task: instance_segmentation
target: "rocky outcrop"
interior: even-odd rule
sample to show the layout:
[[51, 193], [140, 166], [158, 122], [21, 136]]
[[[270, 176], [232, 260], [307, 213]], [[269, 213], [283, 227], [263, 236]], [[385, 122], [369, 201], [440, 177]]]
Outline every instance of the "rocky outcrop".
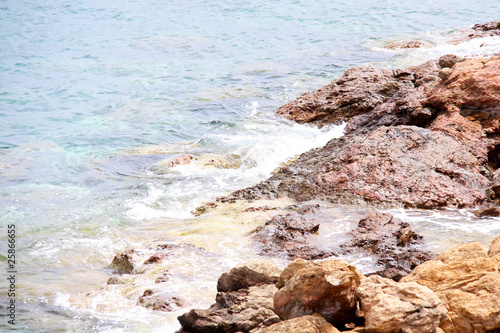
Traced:
[[499, 238], [497, 235], [490, 248], [477, 242], [458, 246], [440, 255], [437, 260], [429, 261], [419, 266], [409, 275], [403, 278], [402, 282], [416, 282], [434, 291], [448, 311], [447, 316], [442, 320], [440, 327], [447, 333], [460, 333], [493, 332], [500, 330], [500, 271]]
[[356, 229], [353, 230], [346, 235], [351, 239], [339, 246], [346, 253], [354, 253], [362, 251], [368, 254], [376, 255], [379, 258], [377, 264], [383, 266], [383, 269], [372, 274], [378, 275], [398, 281], [404, 276], [408, 275], [416, 266], [435, 257], [433, 253], [416, 248], [413, 246], [421, 243], [422, 236], [415, 233], [411, 228], [409, 224], [398, 219], [387, 213], [373, 213], [360, 220]]
[[481, 38], [500, 35], [500, 21], [491, 21], [493, 22], [475, 24], [473, 27], [465, 29], [459, 30], [457, 33], [453, 34], [453, 38], [451, 42], [453, 44], [457, 44], [471, 40], [477, 38]]
[[410, 49], [419, 48], [430, 47], [429, 43], [417, 40], [399, 40], [401, 41], [396, 41], [392, 42], [385, 46], [384, 47], [384, 48], [396, 50], [397, 49]]
[[455, 139], [441, 132], [413, 126], [393, 126], [379, 128], [366, 135], [350, 134], [331, 141], [325, 146], [302, 154], [295, 162], [284, 168], [267, 180], [253, 187], [237, 191], [225, 198], [236, 199], [291, 197], [299, 201], [321, 199], [336, 203], [349, 203], [354, 204], [365, 203], [401, 205], [408, 207], [433, 208], [446, 206], [471, 207], [481, 204], [487, 200], [485, 193], [490, 181], [484, 176], [478, 158]]
[[[321, 126], [327, 124], [337, 124], [348, 120], [356, 116], [368, 113], [397, 95], [402, 96], [416, 94], [425, 89], [427, 84], [438, 81], [438, 69], [437, 62], [430, 62], [423, 65], [409, 68], [404, 70], [395, 70], [370, 67], [349, 69], [338, 79], [316, 91], [304, 94], [295, 100], [279, 108], [277, 113], [289, 119], [302, 123], [314, 123]], [[410, 124], [413, 118], [421, 118], [422, 114], [413, 116], [410, 112], [406, 112], [406, 119], [400, 119], [399, 123]], [[384, 106], [385, 113], [389, 114], [390, 119], [384, 122], [397, 121], [397, 117], [391, 114], [401, 113]], [[406, 105], [411, 104], [412, 98], [407, 98]], [[412, 111], [417, 110], [416, 105]]]
[[294, 332], [307, 333], [340, 333], [340, 331], [338, 330], [324, 319], [321, 315], [317, 314], [313, 314], [292, 319], [284, 321], [277, 323], [265, 328], [257, 330], [255, 333], [290, 333]]
[[324, 317], [328, 322], [341, 327], [346, 323], [353, 322], [356, 318], [356, 290], [359, 285], [362, 275], [357, 268], [342, 260], [328, 260], [317, 263], [314, 263], [296, 271], [291, 278], [288, 279], [274, 297], [274, 310], [282, 320], [285, 320], [312, 314], [317, 312]]
[[399, 332], [428, 333], [434, 332], [447, 312], [440, 299], [428, 288], [414, 282], [402, 283], [397, 283], [389, 279], [374, 275], [363, 279], [357, 291], [357, 295], [360, 301], [365, 320], [365, 327], [368, 332], [386, 333]]

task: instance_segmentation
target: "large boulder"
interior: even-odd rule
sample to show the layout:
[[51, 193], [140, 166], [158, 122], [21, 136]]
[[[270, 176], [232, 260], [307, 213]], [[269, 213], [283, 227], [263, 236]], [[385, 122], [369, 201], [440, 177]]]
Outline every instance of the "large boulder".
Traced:
[[285, 320], [312, 314], [317, 312], [321, 315], [329, 322], [336, 326], [342, 327], [347, 323], [353, 322], [356, 318], [356, 290], [359, 285], [362, 275], [357, 268], [342, 260], [326, 260], [321, 262], [306, 266], [295, 273], [274, 296], [274, 310], [282, 320]]
[[295, 332], [299, 333], [339, 333], [341, 332], [329, 323], [320, 315], [316, 313], [316, 314], [299, 317], [277, 323], [274, 324], [268, 327], [257, 330], [255, 333], [291, 333]]
[[440, 299], [428, 288], [414, 282], [402, 283], [397, 283], [389, 279], [374, 275], [363, 279], [357, 291], [357, 295], [360, 300], [362, 310], [364, 314], [366, 331], [370, 332], [385, 333], [399, 332], [428, 333], [434, 332], [447, 312]]
[[447, 316], [442, 320], [440, 327], [447, 333], [460, 333], [495, 332], [500, 330], [500, 256], [498, 252], [498, 236], [489, 248], [477, 242], [458, 246], [440, 255], [437, 260], [429, 261], [417, 267], [412, 273], [400, 280], [404, 282], [416, 282], [433, 290], [442, 301], [448, 312]]

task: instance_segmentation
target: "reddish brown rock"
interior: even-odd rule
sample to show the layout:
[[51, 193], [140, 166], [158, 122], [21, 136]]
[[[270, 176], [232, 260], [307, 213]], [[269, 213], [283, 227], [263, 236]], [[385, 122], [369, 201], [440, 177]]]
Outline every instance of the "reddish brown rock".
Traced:
[[404, 276], [410, 274], [413, 269], [424, 262], [435, 258], [436, 256], [432, 253], [415, 248], [414, 245], [420, 244], [422, 237], [414, 232], [411, 228], [409, 224], [398, 219], [387, 213], [373, 213], [360, 220], [358, 227], [346, 235], [351, 239], [340, 246], [345, 253], [350, 253], [362, 251], [370, 254], [374, 254], [379, 258], [377, 264], [383, 266], [383, 269], [372, 274], [378, 275], [398, 281]]
[[500, 35], [500, 21], [491, 21], [493, 22], [475, 24], [473, 27], [460, 30], [453, 35], [453, 39], [450, 43], [456, 44], [464, 42], [469, 41], [476, 38], [481, 38]]
[[245, 289], [251, 286], [257, 286], [265, 284], [274, 284], [277, 282], [282, 271], [275, 265], [262, 260], [241, 264], [233, 268], [228, 272], [223, 273], [219, 278], [217, 284], [217, 290], [220, 292], [235, 291], [241, 289]]
[[356, 290], [359, 285], [362, 275], [357, 268], [342, 260], [327, 260], [304, 268], [297, 271], [274, 296], [274, 311], [278, 314], [281, 319], [285, 320], [312, 314], [316, 312], [323, 316], [326, 320], [336, 326], [342, 327], [347, 323], [353, 322], [356, 318], [356, 299], [355, 294]]
[[261, 255], [267, 255], [280, 256], [285, 255], [291, 259], [301, 258], [304, 259], [320, 259], [332, 256], [332, 251], [309, 245], [311, 239], [320, 227], [316, 220], [312, 217], [303, 216], [300, 212], [276, 216], [250, 233], [252, 239], [260, 249]]
[[413, 126], [396, 126], [394, 127], [381, 127], [363, 136], [352, 134], [331, 141], [323, 147], [304, 153], [294, 162], [283, 168], [269, 179], [253, 187], [234, 192], [229, 198], [234, 199], [291, 197], [299, 201], [322, 199], [335, 203], [364, 203], [385, 204], [402, 205], [408, 207], [431, 208], [447, 206], [464, 207], [474, 207], [488, 200], [485, 193], [490, 181], [482, 173], [484, 168], [480, 164], [480, 158], [450, 136], [440, 132]]
[[119, 274], [130, 274], [137, 266], [139, 258], [138, 251], [131, 249], [133, 250], [128, 250], [118, 254], [114, 257], [110, 267], [114, 270], [113, 271]]

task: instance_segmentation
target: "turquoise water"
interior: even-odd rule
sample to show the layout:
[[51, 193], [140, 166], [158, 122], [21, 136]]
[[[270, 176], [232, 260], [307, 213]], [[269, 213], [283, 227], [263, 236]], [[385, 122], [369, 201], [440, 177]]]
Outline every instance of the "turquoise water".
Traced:
[[[450, 32], [476, 23], [499, 19], [500, 5], [497, 1], [427, 1], [418, 5], [396, 1], [177, 1], [24, 1], [4, 0], [0, 2], [0, 172], [1, 261], [6, 264], [7, 223], [17, 225], [18, 314], [16, 327], [9, 325], [0, 313], [0, 328], [31, 332], [95, 331], [126, 332], [174, 331], [177, 327], [174, 314], [155, 313], [135, 305], [134, 292], [103, 289], [111, 273], [108, 265], [117, 252], [159, 240], [177, 243], [187, 241], [203, 245], [221, 256], [186, 266], [184, 275], [199, 276], [199, 280], [179, 279], [168, 287], [200, 305], [211, 304], [217, 274], [236, 263], [255, 255], [233, 239], [227, 243], [211, 233], [227, 232], [230, 239], [239, 233], [231, 228], [206, 227], [207, 220], [193, 217], [190, 212], [205, 200], [262, 181], [283, 161], [341, 134], [341, 128], [316, 129], [291, 123], [274, 115], [276, 108], [304, 92], [321, 87], [350, 67], [363, 65], [404, 66], [435, 58], [445, 53], [486, 54], [500, 51], [499, 38], [453, 46], [444, 44]], [[417, 38], [428, 42], [431, 47], [423, 50], [388, 51], [381, 48], [391, 40]], [[193, 154], [199, 163], [170, 169], [160, 162], [181, 154]], [[496, 228], [488, 225], [474, 229], [487, 240]], [[232, 167], [225, 168], [206, 166], [206, 160], [220, 159]], [[4, 291], [0, 303], [2, 313], [8, 301]]]

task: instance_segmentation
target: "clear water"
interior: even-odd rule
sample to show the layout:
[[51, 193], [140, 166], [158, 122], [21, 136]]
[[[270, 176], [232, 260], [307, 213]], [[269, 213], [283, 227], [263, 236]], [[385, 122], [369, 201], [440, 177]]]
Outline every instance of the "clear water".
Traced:
[[[500, 50], [498, 37], [456, 45], [444, 44], [450, 31], [499, 18], [499, 1], [428, 1], [418, 4], [399, 1], [370, 2], [365, 0], [343, 1], [158, 1], [24, 1], [4, 0], [0, 1], [0, 230], [2, 267], [6, 267], [7, 224], [17, 225], [17, 326], [8, 325], [4, 314], [8, 299], [2, 283], [0, 303], [0, 329], [33, 332], [174, 332], [178, 327], [175, 313], [152, 312], [134, 304], [148, 282], [137, 282], [135, 286], [106, 286], [111, 273], [108, 266], [115, 254], [129, 248], [146, 248], [156, 242], [188, 242], [204, 247], [214, 255], [201, 258], [184, 257], [174, 264], [177, 277], [164, 287], [187, 298], [193, 306], [205, 307], [213, 301], [217, 276], [234, 264], [257, 257], [242, 234], [257, 225], [260, 218], [232, 213], [195, 217], [189, 212], [206, 200], [265, 179], [281, 162], [341, 134], [342, 128], [319, 129], [293, 124], [274, 115], [276, 108], [306, 91], [317, 89], [340, 75], [346, 68], [359, 65], [408, 66], [448, 53], [467, 54], [491, 54]], [[494, 219], [476, 220], [467, 210], [437, 213], [397, 211], [428, 236], [431, 247], [443, 250], [463, 241], [480, 240], [486, 243], [500, 230]], [[429, 42], [432, 47], [420, 50], [388, 51], [381, 47], [392, 40], [416, 38]], [[197, 156], [197, 164], [169, 169], [161, 162], [182, 153]], [[341, 234], [358, 215], [346, 207], [336, 232]], [[220, 159], [235, 167], [218, 168], [205, 164]]]

